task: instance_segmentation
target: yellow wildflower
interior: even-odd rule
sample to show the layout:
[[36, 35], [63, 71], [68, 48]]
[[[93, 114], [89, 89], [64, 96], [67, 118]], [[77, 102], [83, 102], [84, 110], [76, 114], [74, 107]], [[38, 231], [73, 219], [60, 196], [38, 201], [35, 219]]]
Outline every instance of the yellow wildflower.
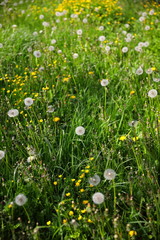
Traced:
[[68, 193], [66, 193], [66, 196], [70, 196], [71, 195], [68, 191]]
[[132, 95], [136, 92], [132, 90], [130, 93], [130, 95]]
[[119, 140], [123, 141], [126, 140], [126, 135], [125, 137], [124, 135], [120, 137]]
[[130, 231], [129, 232], [129, 236], [132, 237], [137, 235], [137, 232], [133, 230], [132, 230]]
[[60, 118], [58, 117], [56, 117], [52, 120], [55, 122], [61, 121], [60, 120]]
[[47, 221], [49, 222], [46, 223], [48, 226], [51, 225], [51, 221]]
[[69, 216], [73, 216], [74, 214], [73, 210], [72, 212], [71, 210], [69, 213]]

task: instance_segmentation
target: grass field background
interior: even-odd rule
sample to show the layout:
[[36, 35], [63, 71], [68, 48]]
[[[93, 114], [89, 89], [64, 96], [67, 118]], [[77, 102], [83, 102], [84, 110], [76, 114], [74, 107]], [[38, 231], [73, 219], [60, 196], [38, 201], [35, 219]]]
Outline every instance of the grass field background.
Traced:
[[160, 80], [159, 57], [160, 48], [159, 41], [160, 31], [159, 20], [160, 6], [158, 1], [150, 1], [78, 0], [55, 0], [13, 1], [9, 0], [0, 2], [0, 136], [0, 172], [1, 176], [0, 207], [0, 240], [41, 240], [45, 239], [66, 240], [78, 239], [83, 240], [110, 240], [114, 239], [125, 240], [135, 239], [144, 240], [151, 239], [160, 240], [160, 190], [159, 185], [160, 157], [160, 119], [159, 84]]

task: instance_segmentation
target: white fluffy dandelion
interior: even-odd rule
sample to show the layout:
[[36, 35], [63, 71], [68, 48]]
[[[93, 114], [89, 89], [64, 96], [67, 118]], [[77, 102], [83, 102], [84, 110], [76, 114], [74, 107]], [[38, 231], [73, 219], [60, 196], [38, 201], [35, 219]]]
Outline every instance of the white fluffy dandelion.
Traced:
[[25, 98], [24, 100], [24, 104], [27, 106], [31, 106], [33, 103], [33, 99], [31, 98]]
[[97, 192], [93, 194], [92, 199], [95, 204], [100, 204], [104, 202], [104, 194], [100, 193], [101, 192]]
[[111, 180], [115, 179], [116, 175], [116, 172], [112, 169], [106, 169], [104, 172], [104, 178], [107, 180]]
[[37, 50], [33, 52], [33, 55], [38, 58], [41, 57], [41, 52], [38, 50]]
[[3, 44], [1, 42], [0, 44], [0, 48], [3, 48]]
[[157, 96], [157, 94], [158, 94], [156, 89], [152, 89], [148, 92], [148, 96], [151, 98], [153, 98]]
[[101, 42], [105, 41], [106, 37], [105, 39], [105, 36], [101, 36], [97, 39]]
[[1, 150], [0, 151], [0, 161], [3, 157], [4, 159], [5, 153], [5, 152]]
[[73, 60], [74, 59], [78, 58], [79, 55], [76, 53], [75, 53], [71, 56], [73, 56]]
[[83, 32], [80, 28], [79, 30], [76, 31], [77, 35], [81, 36]]
[[49, 46], [48, 49], [50, 51], [54, 51], [55, 47], [54, 49], [54, 46]]
[[55, 38], [54, 40], [53, 38], [51, 41], [51, 44], [55, 44], [56, 42]]
[[152, 74], [153, 71], [152, 68], [150, 68], [146, 70], [147, 75], [148, 74]]
[[22, 206], [27, 202], [27, 198], [24, 194], [20, 194], [16, 196], [15, 198], [15, 202], [18, 206]]
[[50, 104], [47, 108], [47, 112], [50, 113], [54, 112], [55, 110], [53, 106], [51, 105]]
[[143, 71], [142, 67], [139, 67], [136, 71], [137, 76], [138, 75], [142, 75], [143, 73]]
[[96, 186], [100, 183], [100, 179], [99, 175], [95, 174], [92, 178], [91, 176], [88, 181], [90, 182], [88, 183], [94, 186]]
[[128, 52], [128, 47], [123, 47], [122, 50], [123, 54], [124, 53]]
[[9, 117], [15, 117], [19, 115], [19, 111], [16, 109], [12, 109], [10, 110], [9, 110], [7, 114], [8, 114]]
[[101, 86], [105, 87], [105, 85], [106, 87], [109, 83], [108, 79], [102, 79], [101, 82]]
[[75, 130], [76, 134], [79, 135], [84, 135], [85, 131], [85, 128], [81, 126], [78, 126]]

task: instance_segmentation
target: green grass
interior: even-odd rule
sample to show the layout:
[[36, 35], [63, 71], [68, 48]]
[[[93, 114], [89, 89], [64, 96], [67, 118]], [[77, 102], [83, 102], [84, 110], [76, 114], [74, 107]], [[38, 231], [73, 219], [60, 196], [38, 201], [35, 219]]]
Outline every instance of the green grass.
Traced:
[[[106, 17], [106, 10], [102, 7], [99, 13], [95, 12], [96, 3], [89, 9], [84, 9], [76, 20], [71, 18], [72, 10], [63, 16], [55, 17], [55, 10], [61, 1], [30, 1], [14, 6], [12, 0], [0, 8], [1, 19], [0, 42], [4, 45], [0, 49], [0, 148], [5, 154], [0, 161], [1, 186], [0, 199], [0, 240], [41, 240], [45, 239], [68, 240], [76, 239], [83, 240], [108, 240], [151, 239], [158, 240], [160, 235], [160, 201], [159, 186], [160, 124], [159, 81], [160, 77], [159, 64], [159, 6], [157, 2], [141, 3], [129, 1], [119, 1], [112, 12]], [[104, 194], [105, 201], [100, 204], [94, 204], [92, 197], [95, 192], [100, 192]], [[113, 169], [116, 173], [115, 179], [110, 181], [106, 180], [103, 175], [106, 169]], [[22, 206], [17, 205], [15, 199], [21, 193], [27, 197], [27, 202]], [[90, 186], [89, 181], [96, 173], [100, 176], [101, 182], [96, 186]], [[142, 47], [142, 52], [136, 52], [135, 47], [141, 42], [149, 42], [148, 47]], [[24, 100], [27, 96], [35, 100], [30, 107], [25, 107]], [[10, 109], [18, 109], [19, 115], [11, 118], [7, 114]], [[85, 133], [81, 136], [76, 134], [75, 129], [79, 126], [85, 127]], [[149, 97], [148, 92], [152, 89], [157, 90], [158, 94], [154, 99]], [[125, 41], [126, 36], [124, 31], [133, 35], [130, 42]], [[109, 83], [106, 87], [101, 86], [102, 79], [108, 79]], [[33, 54], [37, 49], [42, 53], [41, 57], [37, 58]], [[145, 21], [140, 22], [140, 18], [145, 11], [147, 15]], [[143, 70], [143, 75], [137, 75], [136, 71], [141, 66]], [[46, 112], [50, 104], [54, 107], [54, 112]], [[98, 40], [101, 35], [107, 37], [102, 43]], [[138, 121], [135, 127], [130, 126], [130, 121]], [[82, 29], [82, 36], [78, 37], [76, 31]], [[122, 53], [122, 47], [128, 47], [128, 52]], [[42, 22], [49, 22], [49, 27], [43, 27]], [[47, 48], [51, 45], [55, 47], [52, 52]], [[152, 67], [151, 75], [145, 72]], [[110, 46], [110, 52], [105, 51], [106, 46]], [[40, 14], [44, 14], [44, 19], [39, 19]], [[74, 53], [78, 53], [78, 58], [73, 58]], [[55, 44], [50, 44], [53, 39], [57, 40]], [[88, 23], [83, 23], [84, 18], [88, 19]], [[99, 26], [104, 26], [104, 30], [100, 31]], [[145, 26], [150, 26], [150, 30], [145, 30]], [[154, 8], [154, 14], [148, 14]]]

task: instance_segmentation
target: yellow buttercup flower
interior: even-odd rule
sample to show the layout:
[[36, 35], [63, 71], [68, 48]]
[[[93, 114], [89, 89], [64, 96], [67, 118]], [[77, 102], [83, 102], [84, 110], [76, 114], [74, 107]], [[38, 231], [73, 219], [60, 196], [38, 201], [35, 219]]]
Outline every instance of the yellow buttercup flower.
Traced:
[[120, 137], [119, 140], [123, 141], [126, 140], [126, 135], [125, 137], [124, 135]]
[[132, 237], [137, 235], [137, 232], [133, 230], [132, 230], [130, 231], [129, 232], [129, 236]]
[[60, 118], [58, 117], [56, 117], [52, 120], [55, 122], [61, 121], [60, 120]]

